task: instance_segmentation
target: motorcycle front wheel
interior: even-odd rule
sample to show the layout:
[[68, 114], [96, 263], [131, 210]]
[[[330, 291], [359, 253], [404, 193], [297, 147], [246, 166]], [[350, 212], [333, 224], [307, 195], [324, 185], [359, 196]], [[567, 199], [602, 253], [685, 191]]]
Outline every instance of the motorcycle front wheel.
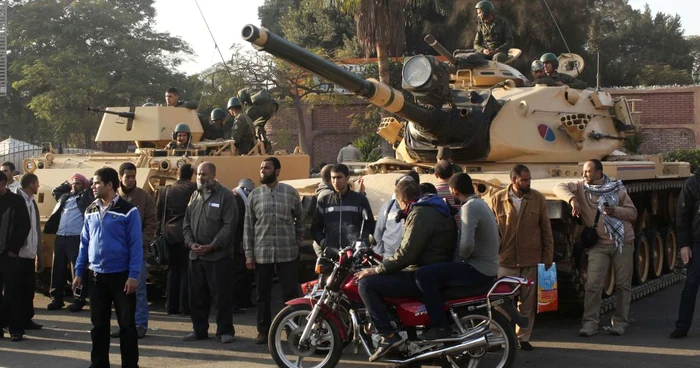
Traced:
[[[458, 354], [450, 355], [451, 360], [444, 363], [442, 367], [476, 368], [476, 367], [499, 368], [507, 368], [512, 366], [515, 360], [518, 344], [514, 328], [508, 318], [498, 311], [493, 309], [492, 314], [492, 318], [486, 338], [488, 343], [487, 347], [477, 348]], [[468, 330], [475, 328], [480, 324], [488, 319], [486, 312], [467, 312], [460, 315], [460, 320], [463, 326]]]
[[307, 367], [320, 368], [333, 367], [337, 365], [341, 357], [344, 345], [337, 327], [331, 322], [325, 319], [321, 321], [320, 327], [311, 333], [309, 343], [304, 346], [299, 345], [300, 338], [307, 323], [307, 319], [311, 313], [311, 305], [290, 305], [281, 310], [273, 320], [268, 337], [268, 345], [272, 358], [278, 367]]

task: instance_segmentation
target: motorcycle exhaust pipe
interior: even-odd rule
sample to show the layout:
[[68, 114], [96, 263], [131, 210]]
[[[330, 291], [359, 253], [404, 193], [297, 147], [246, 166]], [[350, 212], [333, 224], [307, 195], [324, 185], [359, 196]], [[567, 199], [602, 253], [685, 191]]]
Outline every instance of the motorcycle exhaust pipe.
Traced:
[[487, 326], [482, 326], [459, 336], [441, 339], [421, 341], [414, 341], [419, 345], [431, 345], [439, 343], [457, 343], [462, 342], [466, 340], [471, 339], [480, 334], [486, 335], [489, 331]]
[[395, 364], [408, 364], [424, 360], [436, 358], [444, 354], [453, 354], [462, 352], [462, 351], [486, 346], [488, 343], [485, 336], [482, 336], [476, 339], [467, 341], [462, 343], [434, 351], [429, 352], [404, 360], [383, 360], [381, 361]]

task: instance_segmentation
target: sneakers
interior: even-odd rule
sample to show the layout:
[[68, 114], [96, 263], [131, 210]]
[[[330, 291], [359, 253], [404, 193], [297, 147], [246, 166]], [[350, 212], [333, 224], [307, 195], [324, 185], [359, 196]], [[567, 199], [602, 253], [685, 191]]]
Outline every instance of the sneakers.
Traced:
[[259, 333], [258, 334], [255, 340], [255, 344], [261, 345], [263, 344], [267, 344], [268, 340], [267, 334]]
[[56, 300], [52, 300], [47, 306], [47, 310], [52, 311], [58, 310], [62, 309], [65, 305], [65, 303], [61, 301]]
[[403, 343], [402, 337], [397, 333], [392, 333], [389, 335], [383, 335], [378, 347], [374, 354], [370, 356], [369, 361], [373, 362], [383, 357], [393, 349]]
[[625, 330], [624, 328], [618, 325], [619, 326], [611, 326], [610, 330], [609, 331], [611, 335], [617, 336], [621, 336], [624, 334]]
[[529, 342], [525, 341], [521, 341], [520, 344], [520, 349], [526, 351], [533, 351], [534, 349], [534, 348]]
[[675, 329], [669, 336], [669, 338], [674, 339], [678, 339], [687, 337], [689, 331], [680, 329]]
[[221, 343], [230, 343], [234, 341], [233, 335], [227, 334], [223, 334], [225, 335], [221, 335], [220, 340]]
[[195, 332], [191, 332], [183, 337], [181, 341], [188, 342], [200, 340], [208, 339], [208, 336], [203, 337], [197, 336]]
[[443, 327], [433, 327], [428, 330], [422, 333], [418, 338], [425, 341], [435, 340], [449, 338], [452, 334], [450, 329]]
[[579, 332], [579, 336], [584, 337], [590, 337], [596, 335], [598, 331], [597, 330], [597, 329], [592, 327], [584, 326]]

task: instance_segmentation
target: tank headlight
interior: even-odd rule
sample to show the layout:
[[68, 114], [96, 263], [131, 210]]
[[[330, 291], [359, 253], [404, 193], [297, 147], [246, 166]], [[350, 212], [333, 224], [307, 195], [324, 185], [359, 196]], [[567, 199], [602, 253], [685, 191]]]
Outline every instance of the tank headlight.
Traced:
[[415, 56], [407, 60], [403, 68], [402, 75], [404, 81], [409, 87], [418, 88], [429, 82], [432, 75], [432, 66], [427, 57], [420, 55], [419, 56]]
[[178, 160], [176, 164], [177, 168], [179, 169], [186, 163], [182, 160]]
[[30, 171], [34, 169], [34, 163], [30, 161], [28, 163], [27, 161], [26, 168], [29, 172]]
[[37, 166], [39, 169], [43, 169], [44, 167], [44, 163], [40, 161], [41, 162], [38, 162]]

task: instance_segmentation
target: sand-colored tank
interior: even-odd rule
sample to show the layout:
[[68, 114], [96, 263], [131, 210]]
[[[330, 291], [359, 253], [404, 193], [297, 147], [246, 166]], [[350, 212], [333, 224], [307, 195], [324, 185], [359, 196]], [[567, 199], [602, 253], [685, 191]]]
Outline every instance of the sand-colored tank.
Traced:
[[[422, 55], [407, 57], [403, 64], [402, 92], [373, 79], [366, 80], [262, 28], [247, 25], [241, 35], [258, 49], [297, 65], [348, 90], [395, 115], [382, 120], [378, 133], [395, 147], [396, 157], [383, 159], [366, 165], [364, 181], [374, 213], [391, 196], [395, 179], [406, 169], [421, 172], [421, 181], [436, 182], [432, 170], [439, 146], [451, 147], [454, 162], [464, 167], [474, 180], [477, 193], [486, 199], [509, 184], [509, 171], [515, 163], [528, 165], [533, 176], [532, 187], [546, 195], [555, 238], [555, 258], [559, 275], [561, 297], [578, 305], [583, 293], [587, 254], [577, 243], [582, 226], [571, 217], [569, 205], [554, 196], [553, 187], [559, 183], [581, 180], [583, 162], [593, 158], [603, 160], [605, 174], [623, 181], [640, 214], [635, 224], [635, 298], [679, 280], [677, 256], [678, 247], [673, 226], [677, 196], [685, 178], [690, 177], [690, 165], [684, 162], [663, 162], [659, 156], [614, 156], [626, 136], [637, 130], [632, 118], [633, 113], [624, 97], [614, 98], [608, 93], [597, 89], [578, 90], [563, 86], [534, 85], [521, 73], [508, 65], [487, 60], [468, 49], [449, 53], [430, 36], [425, 38], [441, 56]], [[574, 54], [562, 54], [558, 71], [574, 76], [583, 71], [583, 58]], [[292, 182], [305, 195], [312, 197], [318, 178]], [[605, 286], [606, 295], [613, 294], [614, 278], [611, 271]], [[608, 310], [615, 302], [607, 297], [602, 310]]]
[[[24, 160], [22, 167], [25, 173], [31, 172], [39, 176], [40, 188], [37, 200], [43, 225], [48, 219], [57, 202], [51, 194], [52, 189], [69, 179], [76, 172], [91, 178], [96, 170], [105, 166], [117, 169], [123, 162], [132, 162], [137, 168], [137, 185], [155, 196], [160, 189], [177, 180], [177, 168], [184, 164], [191, 164], [195, 169], [200, 162], [209, 161], [217, 166], [217, 180], [228, 189], [236, 188], [240, 179], [249, 178], [258, 184], [260, 175], [260, 164], [265, 157], [276, 156], [282, 164], [281, 180], [305, 178], [309, 177], [310, 161], [309, 156], [297, 150], [293, 152], [278, 151], [263, 155], [259, 145], [250, 152], [241, 153], [236, 150], [234, 140], [200, 141], [203, 129], [196, 111], [185, 107], [145, 106], [141, 107], [111, 107], [96, 111], [103, 113], [101, 124], [96, 136], [96, 142], [123, 141], [134, 141], [137, 147], [134, 153], [112, 153], [56, 154], [51, 147], [40, 155]], [[191, 131], [193, 150], [164, 149], [173, 139], [173, 132], [178, 123], [186, 123]], [[54, 236], [42, 234], [45, 259], [52, 260]]]

